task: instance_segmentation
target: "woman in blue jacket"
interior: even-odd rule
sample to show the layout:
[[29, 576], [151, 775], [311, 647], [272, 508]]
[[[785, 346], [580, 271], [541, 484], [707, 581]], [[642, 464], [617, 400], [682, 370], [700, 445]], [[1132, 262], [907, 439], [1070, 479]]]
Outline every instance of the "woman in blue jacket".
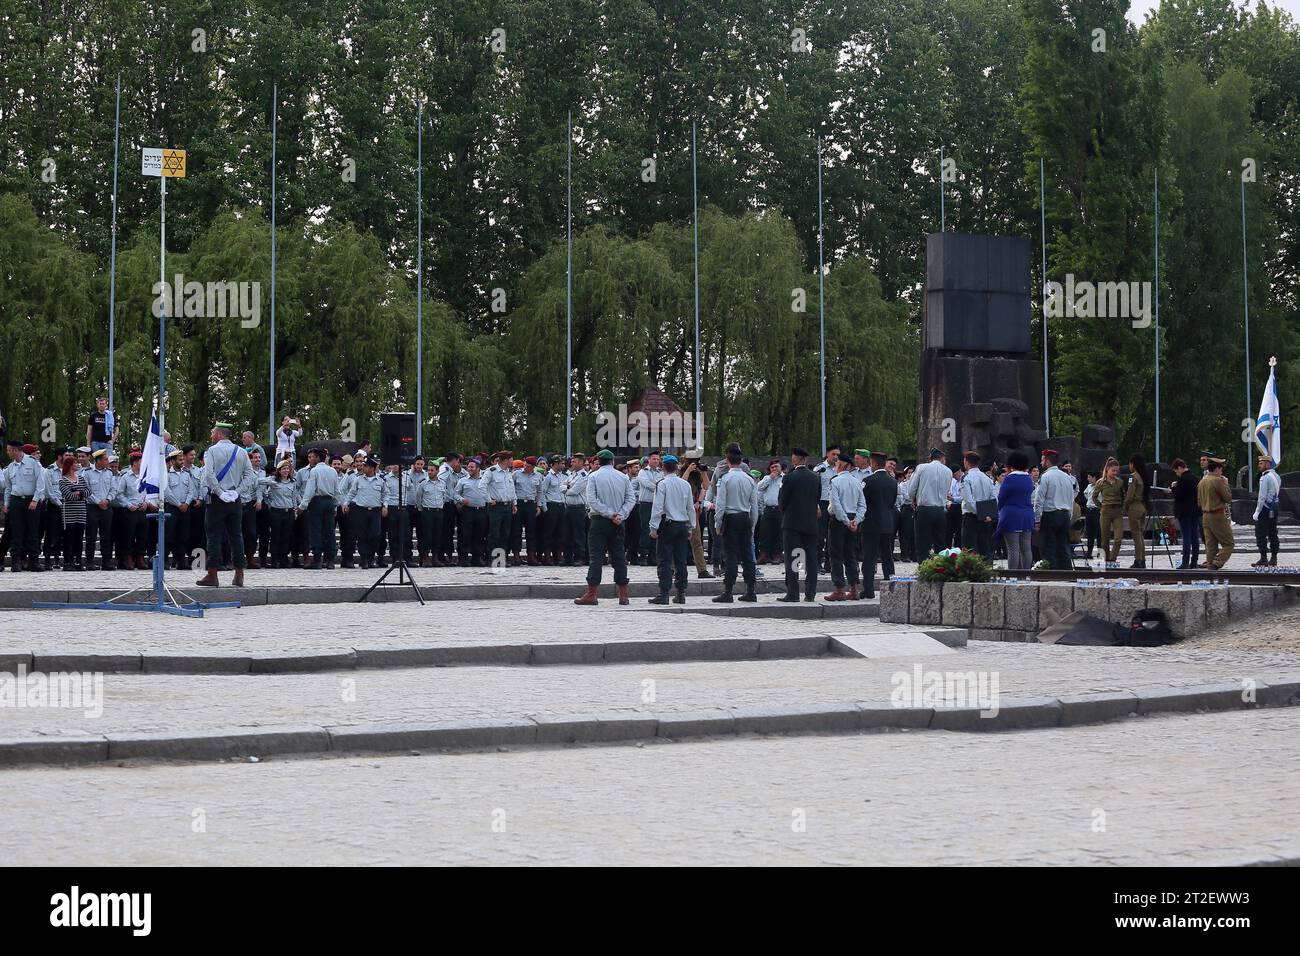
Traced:
[[1022, 569], [1027, 570], [1032, 567], [1032, 537], [1034, 530], [1034, 513], [1032, 499], [1035, 484], [1027, 471], [1029, 464], [1028, 457], [1022, 452], [1016, 451], [1009, 454], [1007, 464], [1012, 471], [1003, 478], [998, 490], [999, 519], [993, 537], [1005, 536], [1009, 570]]

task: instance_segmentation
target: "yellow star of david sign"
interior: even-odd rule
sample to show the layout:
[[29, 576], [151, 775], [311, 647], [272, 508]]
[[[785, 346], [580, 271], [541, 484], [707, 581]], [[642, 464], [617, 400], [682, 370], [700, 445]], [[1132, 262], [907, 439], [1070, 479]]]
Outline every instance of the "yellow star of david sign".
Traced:
[[182, 178], [186, 177], [186, 164], [187, 156], [185, 150], [175, 149], [163, 149], [162, 154], [162, 175], [166, 177]]

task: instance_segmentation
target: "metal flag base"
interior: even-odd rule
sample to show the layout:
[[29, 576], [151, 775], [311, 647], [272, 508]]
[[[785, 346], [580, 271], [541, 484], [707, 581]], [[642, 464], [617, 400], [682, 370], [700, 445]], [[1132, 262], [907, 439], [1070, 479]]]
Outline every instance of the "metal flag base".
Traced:
[[[153, 578], [151, 585], [138, 587], [108, 600], [100, 602], [32, 602], [33, 609], [75, 609], [154, 612], [193, 618], [202, 618], [206, 609], [241, 608], [241, 602], [198, 602], [185, 592], [167, 585], [164, 572], [164, 552], [161, 548], [152, 561]], [[131, 596], [152, 589], [152, 595], [144, 600], [127, 601]], [[165, 512], [148, 517], [166, 519]]]
[[[390, 565], [375, 583], [358, 599], [358, 603], [365, 602], [371, 593], [381, 586], [400, 586], [409, 584], [414, 592], [417, 599], [422, 606], [425, 604], [422, 594], [405, 560], [397, 560]], [[393, 582], [385, 581], [394, 570], [398, 570], [398, 579]]]

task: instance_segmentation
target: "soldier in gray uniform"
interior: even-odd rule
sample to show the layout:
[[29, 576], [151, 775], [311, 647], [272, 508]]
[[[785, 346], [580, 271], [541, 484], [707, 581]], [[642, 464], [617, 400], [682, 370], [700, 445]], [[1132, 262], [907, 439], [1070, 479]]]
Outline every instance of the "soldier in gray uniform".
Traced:
[[242, 523], [242, 509], [239, 490], [246, 482], [252, 468], [246, 451], [232, 442], [233, 426], [219, 421], [211, 431], [211, 444], [204, 454], [205, 488], [209, 496], [205, 510], [206, 548], [206, 575], [195, 583], [199, 586], [218, 587], [218, 570], [223, 546], [229, 542], [234, 570], [233, 587], [243, 587], [246, 562]]
[[115, 492], [116, 478], [109, 467], [107, 448], [100, 448], [92, 453], [93, 467], [82, 474], [89, 489], [87, 504], [87, 521], [85, 541], [85, 562], [87, 569], [95, 569], [94, 558], [97, 537], [99, 542], [101, 559], [99, 570], [112, 570], [114, 566], [112, 560], [112, 499]]

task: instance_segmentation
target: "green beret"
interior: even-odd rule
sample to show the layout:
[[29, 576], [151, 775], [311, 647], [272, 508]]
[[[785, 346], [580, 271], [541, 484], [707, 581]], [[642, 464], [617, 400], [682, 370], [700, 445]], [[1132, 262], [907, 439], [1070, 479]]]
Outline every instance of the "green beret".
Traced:
[[866, 449], [855, 449], [855, 454], [862, 457], [866, 458], [871, 456], [870, 450]]
[[603, 449], [597, 453], [596, 457], [602, 461], [612, 461], [615, 456], [613, 452], [608, 449]]

